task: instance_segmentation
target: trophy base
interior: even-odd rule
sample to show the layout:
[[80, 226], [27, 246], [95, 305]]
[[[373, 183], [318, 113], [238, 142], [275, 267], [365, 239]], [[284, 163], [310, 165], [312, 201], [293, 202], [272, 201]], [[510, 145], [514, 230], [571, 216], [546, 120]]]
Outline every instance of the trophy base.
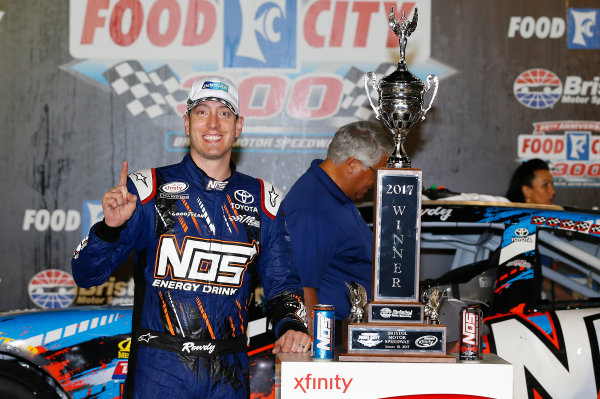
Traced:
[[342, 347], [340, 359], [370, 361], [371, 358], [380, 358], [380, 361], [417, 361], [426, 362], [428, 358], [432, 361], [452, 361], [446, 352], [446, 326], [439, 324], [376, 323], [354, 323], [346, 318], [342, 323]]
[[389, 355], [373, 354], [369, 355], [341, 353], [343, 354], [339, 354], [338, 361], [343, 362], [383, 362], [406, 363], [456, 363], [458, 359], [453, 355], [431, 355], [427, 356], [409, 355]]

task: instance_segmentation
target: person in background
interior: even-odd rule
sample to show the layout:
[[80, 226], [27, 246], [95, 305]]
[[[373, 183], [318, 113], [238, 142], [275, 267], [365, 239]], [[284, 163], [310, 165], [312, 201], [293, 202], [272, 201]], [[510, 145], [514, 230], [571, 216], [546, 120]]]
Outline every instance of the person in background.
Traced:
[[312, 311], [315, 304], [334, 305], [337, 328], [335, 328], [337, 345], [341, 340], [340, 321], [349, 315], [350, 303], [345, 282], [356, 282], [364, 286], [371, 299], [372, 251], [372, 231], [361, 216], [354, 202], [362, 198], [374, 184], [376, 169], [384, 166], [393, 148], [392, 134], [379, 123], [362, 121], [345, 125], [336, 132], [328, 148], [327, 159], [314, 159], [309, 168], [291, 188], [282, 203], [297, 268], [303, 286], [310, 335], [312, 332]]
[[72, 260], [73, 277], [80, 287], [100, 286], [133, 250], [136, 256], [134, 305], [132, 323], [131, 351], [124, 395], [128, 399], [176, 398], [249, 398], [247, 343], [249, 289], [256, 274], [261, 280], [276, 337], [273, 352], [306, 352], [310, 345], [310, 337], [306, 334], [305, 313], [300, 282], [296, 273], [284, 219], [278, 211], [283, 193], [268, 182], [237, 172], [231, 158], [233, 142], [241, 133], [244, 119], [239, 114], [238, 90], [233, 83], [223, 77], [209, 76], [196, 81], [190, 89], [184, 123], [186, 135], [190, 137], [190, 153], [178, 164], [128, 173], [128, 162], [123, 162], [118, 185], [107, 192], [102, 199], [104, 219], [92, 227], [88, 235], [77, 248]]
[[[553, 179], [547, 163], [540, 159], [535, 158], [522, 163], [513, 174], [506, 196], [511, 202], [522, 202], [533, 204], [552, 205], [556, 192], [553, 185]], [[542, 285], [540, 295], [542, 299], [549, 298], [553, 298], [559, 300], [569, 300], [573, 299], [572, 294], [568, 292], [565, 288], [544, 277], [542, 280]], [[542, 264], [555, 270], [557, 266], [553, 259], [549, 257], [541, 255], [540, 260]]]
[[553, 202], [556, 192], [553, 185], [553, 179], [547, 163], [540, 159], [532, 159], [521, 164], [515, 171], [512, 176], [509, 187], [506, 194], [506, 198], [512, 202], [520, 202], [549, 205], [553, 204]]

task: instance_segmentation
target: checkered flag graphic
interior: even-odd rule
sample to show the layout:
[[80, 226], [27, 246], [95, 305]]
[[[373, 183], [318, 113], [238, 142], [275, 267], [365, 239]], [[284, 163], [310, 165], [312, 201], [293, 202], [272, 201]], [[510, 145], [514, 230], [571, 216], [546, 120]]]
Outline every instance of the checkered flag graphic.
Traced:
[[169, 67], [165, 65], [147, 74], [140, 62], [133, 60], [129, 60], [120, 63], [105, 71], [103, 75], [115, 93], [127, 102], [127, 107], [132, 115], [137, 116], [142, 113], [146, 113], [151, 119], [155, 118], [168, 112], [176, 106], [178, 102], [185, 100], [187, 93], [179, 88], [179, 83]]
[[[375, 120], [375, 115], [371, 107], [366, 94], [364, 80], [367, 73], [353, 66], [343, 78], [343, 93], [339, 111], [336, 116], [349, 117], [354, 117], [360, 120]], [[395, 69], [395, 64], [389, 63], [384, 63], [379, 65], [376, 71], [377, 77], [380, 78], [389, 74]], [[378, 94], [376, 90], [372, 88], [370, 94], [373, 101], [377, 104]]]
[[572, 220], [565, 219], [561, 221], [560, 228], [567, 229], [573, 229], [575, 226], [575, 222]]
[[592, 225], [592, 227], [590, 229], [590, 233], [595, 234], [600, 234], [600, 225]]
[[560, 219], [552, 217], [551, 217], [549, 218], [548, 219], [546, 225], [556, 227], [554, 226], [558, 226], [560, 223]]
[[575, 229], [579, 231], [587, 231], [590, 227], [591, 224], [588, 222], [577, 222], [575, 226]]
[[542, 225], [545, 223], [546, 219], [546, 217], [542, 216], [534, 216], [532, 219], [531, 223], [534, 224], [538, 225]]
[[153, 83], [155, 84], [157, 92], [161, 94], [169, 105], [171, 107], [175, 109], [178, 104], [185, 103], [187, 101], [188, 91], [184, 89], [181, 89], [180, 83], [168, 65], [164, 65], [156, 69], [148, 74]]

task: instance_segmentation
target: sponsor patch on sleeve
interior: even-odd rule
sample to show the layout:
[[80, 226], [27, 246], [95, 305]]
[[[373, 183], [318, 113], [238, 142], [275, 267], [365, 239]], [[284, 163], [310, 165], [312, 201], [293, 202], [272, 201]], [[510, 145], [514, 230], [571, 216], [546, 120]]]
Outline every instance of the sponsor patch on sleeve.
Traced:
[[132, 173], [128, 175], [136, 187], [141, 203], [144, 204], [153, 198], [156, 192], [155, 181], [155, 169], [142, 169]]
[[261, 184], [261, 199], [262, 207], [265, 213], [270, 217], [274, 219], [283, 198], [283, 193], [280, 189], [269, 182], [268, 181], [260, 180]]

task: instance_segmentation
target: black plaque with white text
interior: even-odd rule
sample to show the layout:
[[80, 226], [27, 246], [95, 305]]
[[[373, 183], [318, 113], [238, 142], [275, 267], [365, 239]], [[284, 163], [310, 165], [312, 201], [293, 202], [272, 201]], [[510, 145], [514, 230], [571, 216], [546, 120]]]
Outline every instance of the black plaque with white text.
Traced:
[[374, 301], [381, 302], [418, 302], [419, 298], [418, 289], [419, 271], [420, 225], [422, 178], [421, 170], [415, 169], [395, 169], [383, 168], [377, 170], [375, 211], [374, 218], [374, 264], [373, 293]]

